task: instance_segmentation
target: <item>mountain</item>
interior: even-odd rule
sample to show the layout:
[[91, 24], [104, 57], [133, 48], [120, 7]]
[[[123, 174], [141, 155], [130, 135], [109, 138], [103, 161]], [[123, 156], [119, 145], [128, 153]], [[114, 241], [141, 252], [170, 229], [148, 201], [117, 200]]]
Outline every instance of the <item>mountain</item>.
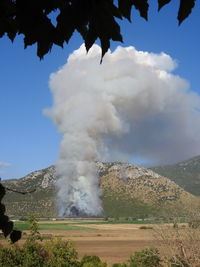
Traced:
[[183, 161], [176, 164], [163, 166], [159, 166], [151, 168], [151, 170], [155, 171], [157, 173], [170, 179], [183, 188], [187, 191], [197, 196], [200, 196], [200, 156], [198, 156], [192, 158], [188, 160]]
[[[105, 216], [120, 217], [132, 217], [137, 218], [153, 216], [181, 216], [186, 214], [193, 213], [200, 208], [200, 199], [185, 191], [179, 186], [172, 181], [160, 175], [149, 169], [130, 164], [118, 163], [104, 163], [98, 162], [97, 164], [100, 180], [100, 186], [102, 189], [102, 203], [104, 210]], [[20, 179], [7, 180], [2, 182], [6, 187], [15, 190], [27, 192], [36, 188], [35, 192], [24, 195], [22, 195], [8, 190], [4, 200], [9, 216], [18, 217], [26, 216], [31, 213], [36, 213], [41, 217], [56, 217], [56, 194], [55, 190], [56, 174], [54, 165], [50, 167], [42, 170], [33, 172]]]
[[26, 214], [35, 213], [43, 217], [53, 216], [56, 214], [55, 201], [55, 191], [54, 184], [56, 179], [55, 166], [51, 166], [48, 168], [37, 171], [31, 173], [22, 178], [3, 181], [2, 182], [3, 185], [10, 189], [23, 192], [27, 192], [36, 189], [36, 191], [32, 193], [24, 195], [10, 191], [7, 191], [6, 195], [3, 200], [6, 205], [6, 210], [10, 217], [14, 216], [18, 216], [22, 217], [28, 215]]

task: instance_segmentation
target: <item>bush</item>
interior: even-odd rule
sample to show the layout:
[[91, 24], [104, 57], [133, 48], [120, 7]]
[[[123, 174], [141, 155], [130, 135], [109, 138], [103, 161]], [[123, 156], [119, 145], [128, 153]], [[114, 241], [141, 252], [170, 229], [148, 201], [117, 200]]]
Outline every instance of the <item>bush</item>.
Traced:
[[35, 214], [30, 214], [28, 218], [28, 222], [30, 227], [30, 233], [29, 238], [28, 236], [29, 241], [42, 240], [42, 237], [39, 231], [39, 228], [37, 219]]
[[179, 256], [178, 255], [173, 257], [169, 260], [170, 267], [190, 267], [186, 262], [186, 261]]
[[44, 247], [47, 255], [46, 254], [47, 259], [46, 264], [45, 266], [52, 267], [65, 267], [80, 266], [79, 262], [77, 261], [78, 257], [78, 253], [77, 252], [70, 241], [64, 241], [59, 238], [58, 238], [46, 242]]
[[176, 222], [173, 223], [173, 228], [176, 229], [178, 228], [178, 223]]
[[116, 263], [111, 266], [113, 267], [129, 267], [127, 263]]
[[44, 243], [40, 243], [33, 241], [28, 240], [24, 245], [22, 249], [16, 248], [18, 247], [6, 248], [0, 245], [0, 267], [81, 267], [80, 263], [77, 259], [78, 256], [76, 251], [71, 243], [67, 241], [63, 241], [60, 239], [55, 239]]
[[44, 253], [44, 249], [42, 245], [36, 242], [27, 241], [24, 245], [23, 249], [21, 251], [21, 257], [22, 263], [21, 263], [23, 267], [38, 267], [43, 266], [45, 262]]
[[81, 267], [105, 267], [108, 265], [104, 262], [102, 262], [98, 256], [90, 256], [86, 255], [82, 258], [81, 263]]
[[200, 220], [192, 220], [194, 221], [190, 221], [188, 224], [189, 227], [195, 229], [199, 228], [200, 226]]
[[143, 230], [152, 229], [154, 228], [151, 226], [140, 226], [139, 230], [140, 229], [145, 229]]
[[159, 267], [163, 266], [160, 263], [161, 261], [158, 250], [155, 248], [148, 248], [150, 249], [141, 250], [143, 251], [136, 252], [131, 256], [129, 261], [130, 265], [128, 266], [133, 267]]
[[41, 245], [35, 242], [29, 242], [29, 241], [25, 243], [23, 248], [21, 249], [17, 247], [5, 248], [2, 246], [0, 246], [0, 267], [12, 267], [16, 266], [25, 267], [39, 267], [44, 265], [45, 260], [42, 254], [43, 249]]
[[18, 248], [13, 249], [9, 248], [4, 248], [1, 244], [0, 247], [0, 267], [4, 267], [19, 266], [23, 266], [21, 265], [22, 261], [22, 251]]

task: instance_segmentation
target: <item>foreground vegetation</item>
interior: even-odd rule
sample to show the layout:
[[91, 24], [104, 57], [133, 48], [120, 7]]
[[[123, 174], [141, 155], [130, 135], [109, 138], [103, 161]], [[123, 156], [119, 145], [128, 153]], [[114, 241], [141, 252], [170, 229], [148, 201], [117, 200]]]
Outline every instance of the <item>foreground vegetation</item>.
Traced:
[[[123, 262], [111, 264], [111, 265], [101, 260], [98, 256], [90, 255], [86, 255], [80, 258], [77, 251], [74, 246], [70, 241], [59, 238], [52, 238], [52, 235], [47, 236], [43, 235], [39, 232], [39, 226], [43, 225], [45, 227], [55, 224], [37, 224], [36, 216], [31, 214], [27, 223], [29, 227], [29, 232], [26, 232], [23, 239], [20, 243], [12, 245], [7, 244], [5, 245], [0, 244], [0, 267], [8, 267], [12, 266], [27, 267], [95, 267], [200, 267], [200, 220], [196, 219], [191, 221], [187, 224], [183, 224], [175, 222], [174, 224], [158, 224], [147, 226], [143, 225], [138, 228], [148, 232], [149, 228], [155, 235], [155, 247], [152, 247], [137, 251], [130, 255], [129, 259]], [[63, 224], [59, 224], [66, 227], [67, 224]], [[58, 226], [59, 222], [54, 225]], [[5, 240], [1, 243], [5, 244]]]
[[[39, 241], [27, 239], [27, 240], [21, 249], [17, 245], [13, 245], [9, 247], [4, 247], [0, 244], [0, 267], [20, 266], [21, 267], [106, 267], [110, 266], [105, 262], [102, 262], [98, 256], [93, 256], [85, 255], [82, 259], [78, 259], [78, 254], [74, 247], [72, 243], [68, 241], [64, 241], [58, 238], [45, 241]], [[116, 263], [111, 266], [114, 267], [162, 267], [166, 266], [173, 267], [181, 267], [200, 266], [198, 265], [189, 265], [184, 257], [185, 256], [176, 255], [168, 259], [162, 259], [159, 252], [157, 248], [150, 248], [135, 253], [130, 256], [129, 260], [123, 263]]]

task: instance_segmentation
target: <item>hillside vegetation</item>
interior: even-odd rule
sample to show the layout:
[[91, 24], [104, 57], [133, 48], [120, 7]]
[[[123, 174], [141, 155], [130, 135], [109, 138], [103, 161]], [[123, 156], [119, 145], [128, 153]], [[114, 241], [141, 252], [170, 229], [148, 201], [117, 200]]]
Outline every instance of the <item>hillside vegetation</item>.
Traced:
[[159, 166], [151, 168], [151, 170], [155, 171], [157, 173], [170, 179], [183, 188], [187, 191], [197, 196], [200, 196], [200, 156], [198, 156], [187, 160], [183, 161], [176, 164], [163, 166]]
[[[100, 181], [100, 185], [102, 189], [102, 203], [104, 210], [104, 215], [108, 217], [128, 217], [137, 218], [157, 216], [181, 216], [193, 213], [200, 209], [200, 202], [199, 198], [185, 191], [179, 186], [170, 180], [150, 170], [132, 164], [116, 163], [102, 163], [98, 162], [97, 165], [99, 171]], [[31, 213], [35, 213], [42, 217], [56, 217], [56, 192], [55, 188], [56, 176], [54, 165], [48, 168], [34, 172], [20, 179], [16, 179], [3, 181], [4, 185], [15, 190], [24, 191], [28, 191], [36, 188], [35, 192], [29, 194], [23, 195], [8, 191], [4, 201], [7, 207], [7, 213], [11, 216], [16, 217], [21, 217], [26, 216]]]

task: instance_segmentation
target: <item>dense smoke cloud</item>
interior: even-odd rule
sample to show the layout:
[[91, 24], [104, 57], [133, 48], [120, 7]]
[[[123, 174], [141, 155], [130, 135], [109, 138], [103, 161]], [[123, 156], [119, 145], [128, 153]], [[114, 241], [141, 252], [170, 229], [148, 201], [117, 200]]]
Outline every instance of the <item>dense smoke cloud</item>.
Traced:
[[199, 112], [200, 104], [200, 97], [189, 89], [188, 82], [172, 73], [176, 66], [176, 62], [169, 56], [163, 53], [157, 54], [139, 51], [132, 47], [123, 48], [119, 47], [112, 53], [107, 53], [101, 65], [99, 64], [101, 51], [96, 44], [87, 55], [83, 45], [69, 57], [67, 63], [57, 72], [51, 75], [50, 84], [54, 101], [53, 106], [48, 112], [63, 135], [61, 145], [60, 158], [57, 164], [57, 170], [60, 178], [58, 182], [58, 192], [60, 207], [60, 214], [70, 215], [76, 213], [96, 215], [102, 212], [99, 200], [100, 195], [95, 161], [102, 160], [131, 160], [137, 157], [143, 158], [157, 164], [166, 164], [187, 158], [199, 154], [200, 150], [200, 116]]

